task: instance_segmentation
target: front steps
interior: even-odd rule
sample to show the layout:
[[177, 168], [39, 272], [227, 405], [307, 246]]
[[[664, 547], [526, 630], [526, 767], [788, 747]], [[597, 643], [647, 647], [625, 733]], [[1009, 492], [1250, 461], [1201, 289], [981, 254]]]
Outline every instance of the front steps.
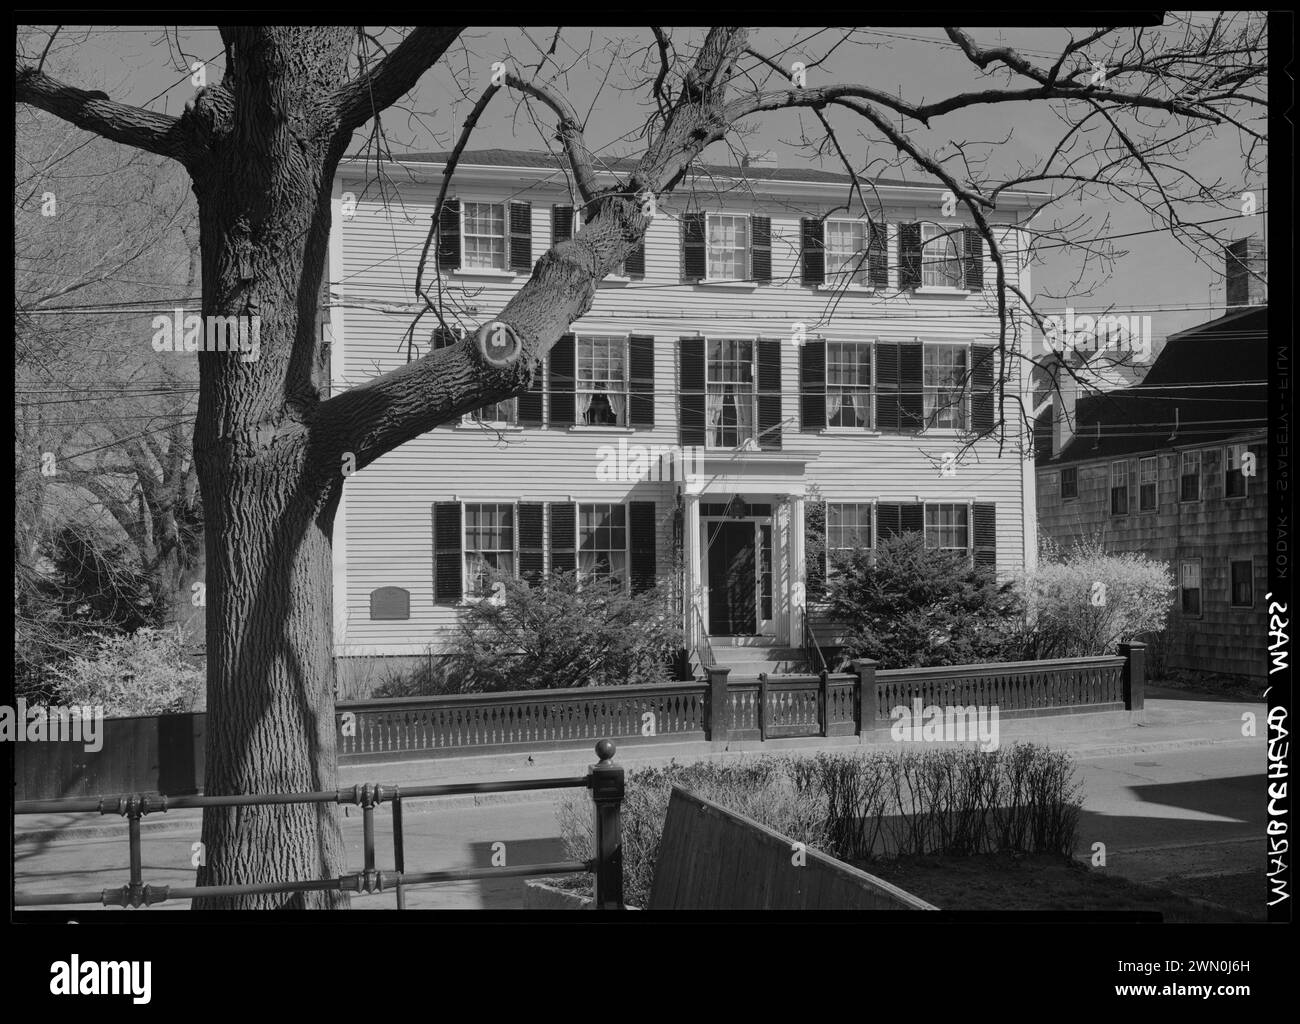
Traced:
[[806, 650], [779, 644], [771, 637], [710, 637], [710, 645], [718, 667], [731, 668], [730, 679], [755, 678], [761, 673], [774, 674], [794, 674], [811, 672], [811, 661]]

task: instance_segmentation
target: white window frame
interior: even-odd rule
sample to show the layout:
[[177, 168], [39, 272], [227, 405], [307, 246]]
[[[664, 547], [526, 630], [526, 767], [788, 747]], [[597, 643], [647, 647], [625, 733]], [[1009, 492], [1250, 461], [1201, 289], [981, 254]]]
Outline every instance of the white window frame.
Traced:
[[[1078, 500], [1079, 494], [1078, 487], [1079, 479], [1078, 466], [1072, 467], [1062, 467], [1059, 487], [1059, 491], [1062, 502]], [[1064, 494], [1064, 474], [1068, 471], [1072, 471], [1074, 475], [1074, 493], [1068, 496]]]
[[[1130, 494], [1129, 467], [1129, 461], [1125, 459], [1110, 462], [1108, 473], [1109, 486], [1107, 492], [1109, 511], [1110, 516], [1130, 515], [1133, 509], [1132, 495]], [[1114, 491], [1117, 486], [1115, 479], [1115, 470], [1117, 466], [1123, 466], [1123, 486], [1125, 494], [1125, 509], [1122, 513], [1114, 510]]]
[[[953, 343], [938, 341], [925, 341], [922, 348], [922, 387], [923, 429], [927, 432], [940, 432], [967, 433], [970, 429], [971, 418], [972, 380], [971, 372], [972, 356], [972, 346], [968, 343]], [[932, 350], [960, 350], [965, 365], [960, 386], [960, 398], [957, 404], [949, 404], [940, 411], [936, 398], [936, 407], [933, 413], [926, 411], [931, 393], [939, 394], [945, 390], [942, 386], [926, 384], [930, 363], [928, 356]], [[932, 424], [931, 417], [945, 410], [950, 416], [955, 412], [959, 414], [960, 425]]]
[[[1203, 471], [1204, 461], [1200, 450], [1184, 451], [1179, 453], [1179, 503], [1190, 503], [1202, 500], [1204, 491]], [[1184, 468], [1186, 461], [1190, 457], [1195, 457], [1197, 492], [1195, 498], [1186, 498], [1183, 494], [1183, 479], [1185, 475]]]
[[[630, 511], [627, 503], [614, 500], [601, 502], [576, 502], [575, 543], [576, 541], [575, 559], [579, 583], [593, 579], [591, 574], [584, 574], [582, 568], [582, 559], [584, 532], [583, 521], [583, 511], [604, 508], [621, 510], [622, 526], [596, 527], [596, 529], [621, 529], [623, 533], [623, 545], [621, 549], [611, 547], [598, 549], [599, 552], [622, 555], [621, 582], [625, 593], [630, 587]], [[605, 579], [618, 574], [611, 565], [611, 572], [607, 574], [596, 574], [594, 578]]]
[[[705, 282], [752, 282], [752, 255], [753, 251], [752, 218], [750, 214], [721, 211], [705, 213], [705, 236], [704, 240], [705, 254]], [[746, 236], [744, 250], [742, 273], [733, 277], [723, 277], [715, 275], [712, 255], [711, 232], [712, 223], [719, 218], [744, 221]], [[731, 251], [738, 251], [738, 247], [727, 247]]]
[[[825, 259], [824, 272], [824, 287], [837, 288], [847, 288], [866, 291], [873, 290], [869, 276], [870, 260], [871, 222], [864, 218], [827, 218], [823, 223], [823, 250]], [[846, 271], [831, 268], [831, 259], [833, 251], [831, 244], [830, 229], [832, 225], [859, 228], [863, 231], [862, 248], [846, 255], [849, 260], [856, 256], [861, 256], [861, 261], [856, 269], [845, 281]]]
[[[757, 442], [759, 432], [758, 419], [758, 343], [757, 337], [745, 338], [705, 337], [705, 414], [706, 450], [729, 451], [740, 447], [750, 440]], [[710, 346], [715, 342], [725, 345], [729, 343], [746, 344], [750, 345], [750, 390], [751, 416], [749, 437], [740, 437], [740, 428], [737, 424], [737, 442], [734, 446], [715, 443], [714, 437], [715, 429], [709, 420], [713, 394], [724, 395], [729, 393], [742, 394], [744, 392], [710, 391], [711, 387], [741, 383], [732, 381], [716, 381], [711, 378], [710, 369], [711, 365]], [[736, 365], [742, 365], [738, 360]]]
[[[826, 417], [826, 429], [835, 431], [876, 432], [876, 343], [872, 341], [828, 341], [826, 343], [825, 373]], [[870, 376], [870, 384], [864, 388], [860, 385], [834, 385], [837, 390], [847, 389], [843, 394], [852, 394], [865, 390], [867, 397], [867, 423], [862, 425], [851, 425], [835, 424], [831, 422], [830, 399], [832, 387], [831, 376], [831, 356], [832, 346], [839, 346], [855, 348], [867, 347], [868, 351], [867, 364]]]
[[[1254, 556], [1249, 556], [1244, 558], [1228, 557], [1228, 573], [1229, 607], [1240, 609], [1253, 609], [1255, 605], [1254, 566]], [[1249, 565], [1249, 575], [1251, 599], [1249, 604], [1237, 604], [1233, 585], [1232, 570], [1233, 564], [1242, 562]]]
[[[973, 511], [971, 502], [928, 501], [923, 503], [923, 536], [927, 550], [964, 551], [968, 559], [973, 558]], [[938, 531], [960, 529], [960, 525], [940, 523], [932, 528], [929, 522], [929, 513], [932, 507], [936, 510], [946, 508], [963, 509], [965, 513], [966, 548], [939, 546], [931, 546], [930, 541], [932, 530]]]
[[[951, 291], [965, 291], [965, 263], [962, 248], [962, 223], [942, 224], [922, 221], [921, 226], [921, 287]], [[951, 245], [954, 254], [941, 259], [937, 255], [932, 258], [928, 251], [929, 247], [941, 244]], [[941, 264], [950, 268], [956, 266], [956, 282], [948, 281], [949, 274], [941, 271]]]
[[[1231, 444], [1225, 446], [1223, 456], [1224, 473], [1223, 494], [1225, 500], [1234, 501], [1242, 499], [1249, 495], [1249, 478], [1241, 472], [1241, 459], [1249, 450], [1249, 445], [1245, 443]], [[1229, 495], [1227, 481], [1234, 472], [1242, 480], [1242, 493], [1233, 495]], [[1232, 465], [1233, 453], [1240, 448], [1235, 471]]]
[[[576, 334], [574, 343], [575, 409], [575, 429], [608, 430], [630, 429], [630, 396], [629, 335], [618, 333], [602, 333], [590, 331]], [[617, 342], [621, 345], [622, 381], [622, 390], [585, 388], [582, 376], [582, 346], [584, 341]], [[589, 424], [585, 420], [585, 413], [577, 415], [577, 403], [581, 394], [601, 394], [621, 396], [623, 400], [622, 422]], [[601, 378], [600, 382], [609, 383], [611, 378]]]
[[471, 583], [471, 551], [476, 552], [489, 551], [498, 554], [505, 553], [505, 548], [470, 548], [468, 544], [469, 527], [468, 520], [468, 510], [469, 506], [504, 508], [511, 508], [511, 524], [510, 529], [512, 546], [509, 551], [511, 558], [511, 576], [517, 578], [519, 565], [518, 502], [486, 500], [462, 500], [461, 508], [462, 598], [467, 603], [474, 603], [491, 597], [491, 593], [476, 593]]
[[[460, 223], [461, 271], [471, 274], [488, 274], [513, 275], [510, 265], [510, 218], [509, 202], [501, 201], [462, 199], [460, 203]], [[479, 206], [501, 207], [502, 215], [502, 267], [470, 265], [467, 243], [470, 233], [466, 230], [468, 209], [470, 205]], [[475, 238], [492, 238], [497, 236], [474, 233]]]
[[[1157, 456], [1139, 458], [1139, 473], [1138, 488], [1139, 505], [1138, 512], [1143, 513], [1149, 513], [1159, 511], [1159, 461]], [[1154, 489], [1153, 496], [1153, 502], [1150, 507], [1146, 506], [1143, 500], [1144, 488], [1151, 485]], [[1145, 480], [1145, 475], [1149, 463], [1153, 471], [1154, 480], [1149, 481]]]
[[[833, 572], [832, 554], [836, 552], [851, 552], [862, 549], [872, 551], [876, 550], [876, 500], [869, 501], [827, 501], [826, 505], [824, 558], [825, 564], [825, 574], [828, 579]], [[848, 546], [836, 546], [831, 543], [831, 507], [845, 508], [850, 507], [855, 508], [858, 521], [856, 525], [861, 529], [861, 510], [866, 508], [866, 525], [871, 543], [865, 546], [858, 545]], [[836, 529], [842, 530], [846, 527], [837, 524]]]
[[[1179, 558], [1178, 586], [1179, 594], [1178, 606], [1180, 614], [1189, 618], [1202, 618], [1204, 614], [1205, 603], [1204, 596], [1204, 583], [1201, 558]], [[1194, 589], [1198, 592], [1198, 610], [1194, 612], [1184, 611], [1183, 591]], [[1195, 566], [1196, 586], [1192, 588], [1185, 585], [1187, 580], [1186, 569], [1190, 566]]]

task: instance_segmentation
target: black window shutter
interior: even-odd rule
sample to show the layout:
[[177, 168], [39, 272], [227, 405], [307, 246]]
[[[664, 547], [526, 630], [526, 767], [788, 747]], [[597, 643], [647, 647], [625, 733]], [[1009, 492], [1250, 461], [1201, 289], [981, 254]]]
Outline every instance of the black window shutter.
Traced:
[[881, 542], [898, 536], [902, 533], [901, 516], [901, 505], [897, 503], [883, 503], [878, 503], [876, 511], [877, 523], [877, 546]]
[[868, 222], [868, 284], [875, 288], [886, 289], [888, 285], [888, 263], [887, 228], [884, 223]]
[[995, 419], [996, 394], [995, 377], [995, 368], [997, 360], [997, 347], [989, 345], [972, 345], [971, 395], [972, 427], [976, 433], [984, 433], [992, 429]]
[[918, 432], [924, 427], [924, 411], [923, 344], [919, 343], [899, 345], [899, 381], [901, 414], [900, 421], [900, 430], [906, 432]]
[[680, 443], [683, 447], [704, 445], [706, 437], [705, 422], [705, 339], [698, 337], [684, 337], [679, 340], [680, 373], [679, 418]]
[[445, 200], [441, 211], [438, 236], [438, 266], [443, 269], [458, 269], [461, 265], [460, 224], [460, 201], [456, 199]]
[[983, 257], [984, 249], [984, 240], [977, 228], [967, 226], [964, 230], [964, 263], [965, 287], [969, 290], [983, 290], [984, 261]]
[[656, 581], [656, 504], [652, 501], [634, 501], [629, 503], [630, 578], [632, 593], [638, 593], [652, 588]]
[[551, 209], [551, 237], [553, 246], [572, 237], [573, 233], [573, 222], [574, 208], [569, 205], [553, 205]]
[[462, 570], [461, 529], [462, 506], [457, 502], [435, 502], [433, 507], [434, 559], [434, 603], [459, 603], [463, 596]]
[[900, 510], [900, 529], [902, 533], [923, 531], [924, 526], [924, 505], [920, 503], [904, 503], [899, 506]]
[[575, 335], [568, 334], [561, 337], [549, 352], [549, 421], [552, 426], [566, 427], [575, 424]]
[[528, 272], [532, 265], [531, 240], [531, 202], [509, 202], [510, 270]]
[[634, 427], [651, 427], [655, 425], [654, 404], [654, 378], [655, 374], [654, 337], [631, 335], [628, 342], [629, 351], [628, 356], [630, 393], [629, 398], [629, 424]]
[[457, 334], [453, 329], [440, 326], [434, 330], [431, 343], [434, 350], [455, 345], [459, 340]]
[[974, 503], [972, 507], [974, 563], [977, 568], [981, 567], [996, 568], [996, 505], [992, 503]]
[[519, 555], [519, 577], [531, 585], [536, 585], [541, 579], [544, 573], [544, 551], [543, 526], [544, 504], [536, 502], [519, 502], [517, 512], [518, 541]]
[[826, 342], [819, 340], [806, 342], [800, 349], [800, 380], [801, 386], [800, 409], [800, 429], [806, 431], [818, 431], [827, 427], [826, 402]]
[[549, 510], [550, 523], [551, 573], [576, 572], [576, 507], [570, 503], [551, 503]]
[[645, 277], [645, 244], [643, 239], [627, 256], [624, 263], [624, 272], [627, 277]]
[[383, 587], [370, 592], [370, 620], [409, 620], [409, 592], [403, 588], [393, 587]]
[[702, 213], [688, 213], [682, 217], [683, 237], [683, 277], [689, 281], [702, 280], [706, 275], [707, 269], [705, 235], [705, 223], [706, 215]]
[[819, 285], [825, 281], [825, 261], [823, 225], [819, 218], [802, 218], [801, 223], [801, 280], [803, 285]]
[[518, 397], [518, 420], [521, 425], [542, 426], [544, 421], [545, 394], [544, 390], [545, 372], [545, 360], [535, 368], [531, 386], [528, 391]]
[[808, 501], [805, 505], [805, 535], [804, 539], [805, 557], [805, 591], [807, 602], [820, 600], [825, 596], [826, 586], [826, 502], [816, 501]]
[[899, 432], [901, 423], [901, 411], [899, 391], [900, 347], [898, 343], [883, 343], [876, 344], [876, 406], [877, 428], [883, 432]]
[[768, 283], [772, 280], [771, 261], [771, 221], [769, 217], [756, 215], [751, 217], [751, 275], [756, 282]]
[[782, 450], [782, 428], [781, 361], [783, 345], [781, 339], [760, 339], [757, 344], [758, 354], [758, 419], [759, 445], [762, 450]]
[[921, 224], [917, 222], [899, 224], [899, 290], [914, 289], [920, 287], [922, 282], [922, 257]]

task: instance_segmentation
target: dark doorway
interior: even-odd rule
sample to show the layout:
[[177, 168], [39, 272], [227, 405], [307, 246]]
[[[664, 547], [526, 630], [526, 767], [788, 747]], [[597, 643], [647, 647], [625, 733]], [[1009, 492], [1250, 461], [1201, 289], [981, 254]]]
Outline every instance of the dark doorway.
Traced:
[[752, 522], [709, 523], [708, 531], [709, 611], [709, 631], [711, 635], [725, 636], [754, 635], [757, 631], [756, 611], [755, 530]]

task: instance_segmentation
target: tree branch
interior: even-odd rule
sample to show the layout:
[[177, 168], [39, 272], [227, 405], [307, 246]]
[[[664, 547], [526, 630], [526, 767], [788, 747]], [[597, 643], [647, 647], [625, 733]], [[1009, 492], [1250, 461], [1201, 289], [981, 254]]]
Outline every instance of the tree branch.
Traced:
[[419, 79], [442, 55], [463, 30], [464, 26], [417, 27], [386, 57], [371, 70], [335, 92], [328, 102], [336, 112], [341, 131], [350, 133], [384, 110], [413, 88]]

